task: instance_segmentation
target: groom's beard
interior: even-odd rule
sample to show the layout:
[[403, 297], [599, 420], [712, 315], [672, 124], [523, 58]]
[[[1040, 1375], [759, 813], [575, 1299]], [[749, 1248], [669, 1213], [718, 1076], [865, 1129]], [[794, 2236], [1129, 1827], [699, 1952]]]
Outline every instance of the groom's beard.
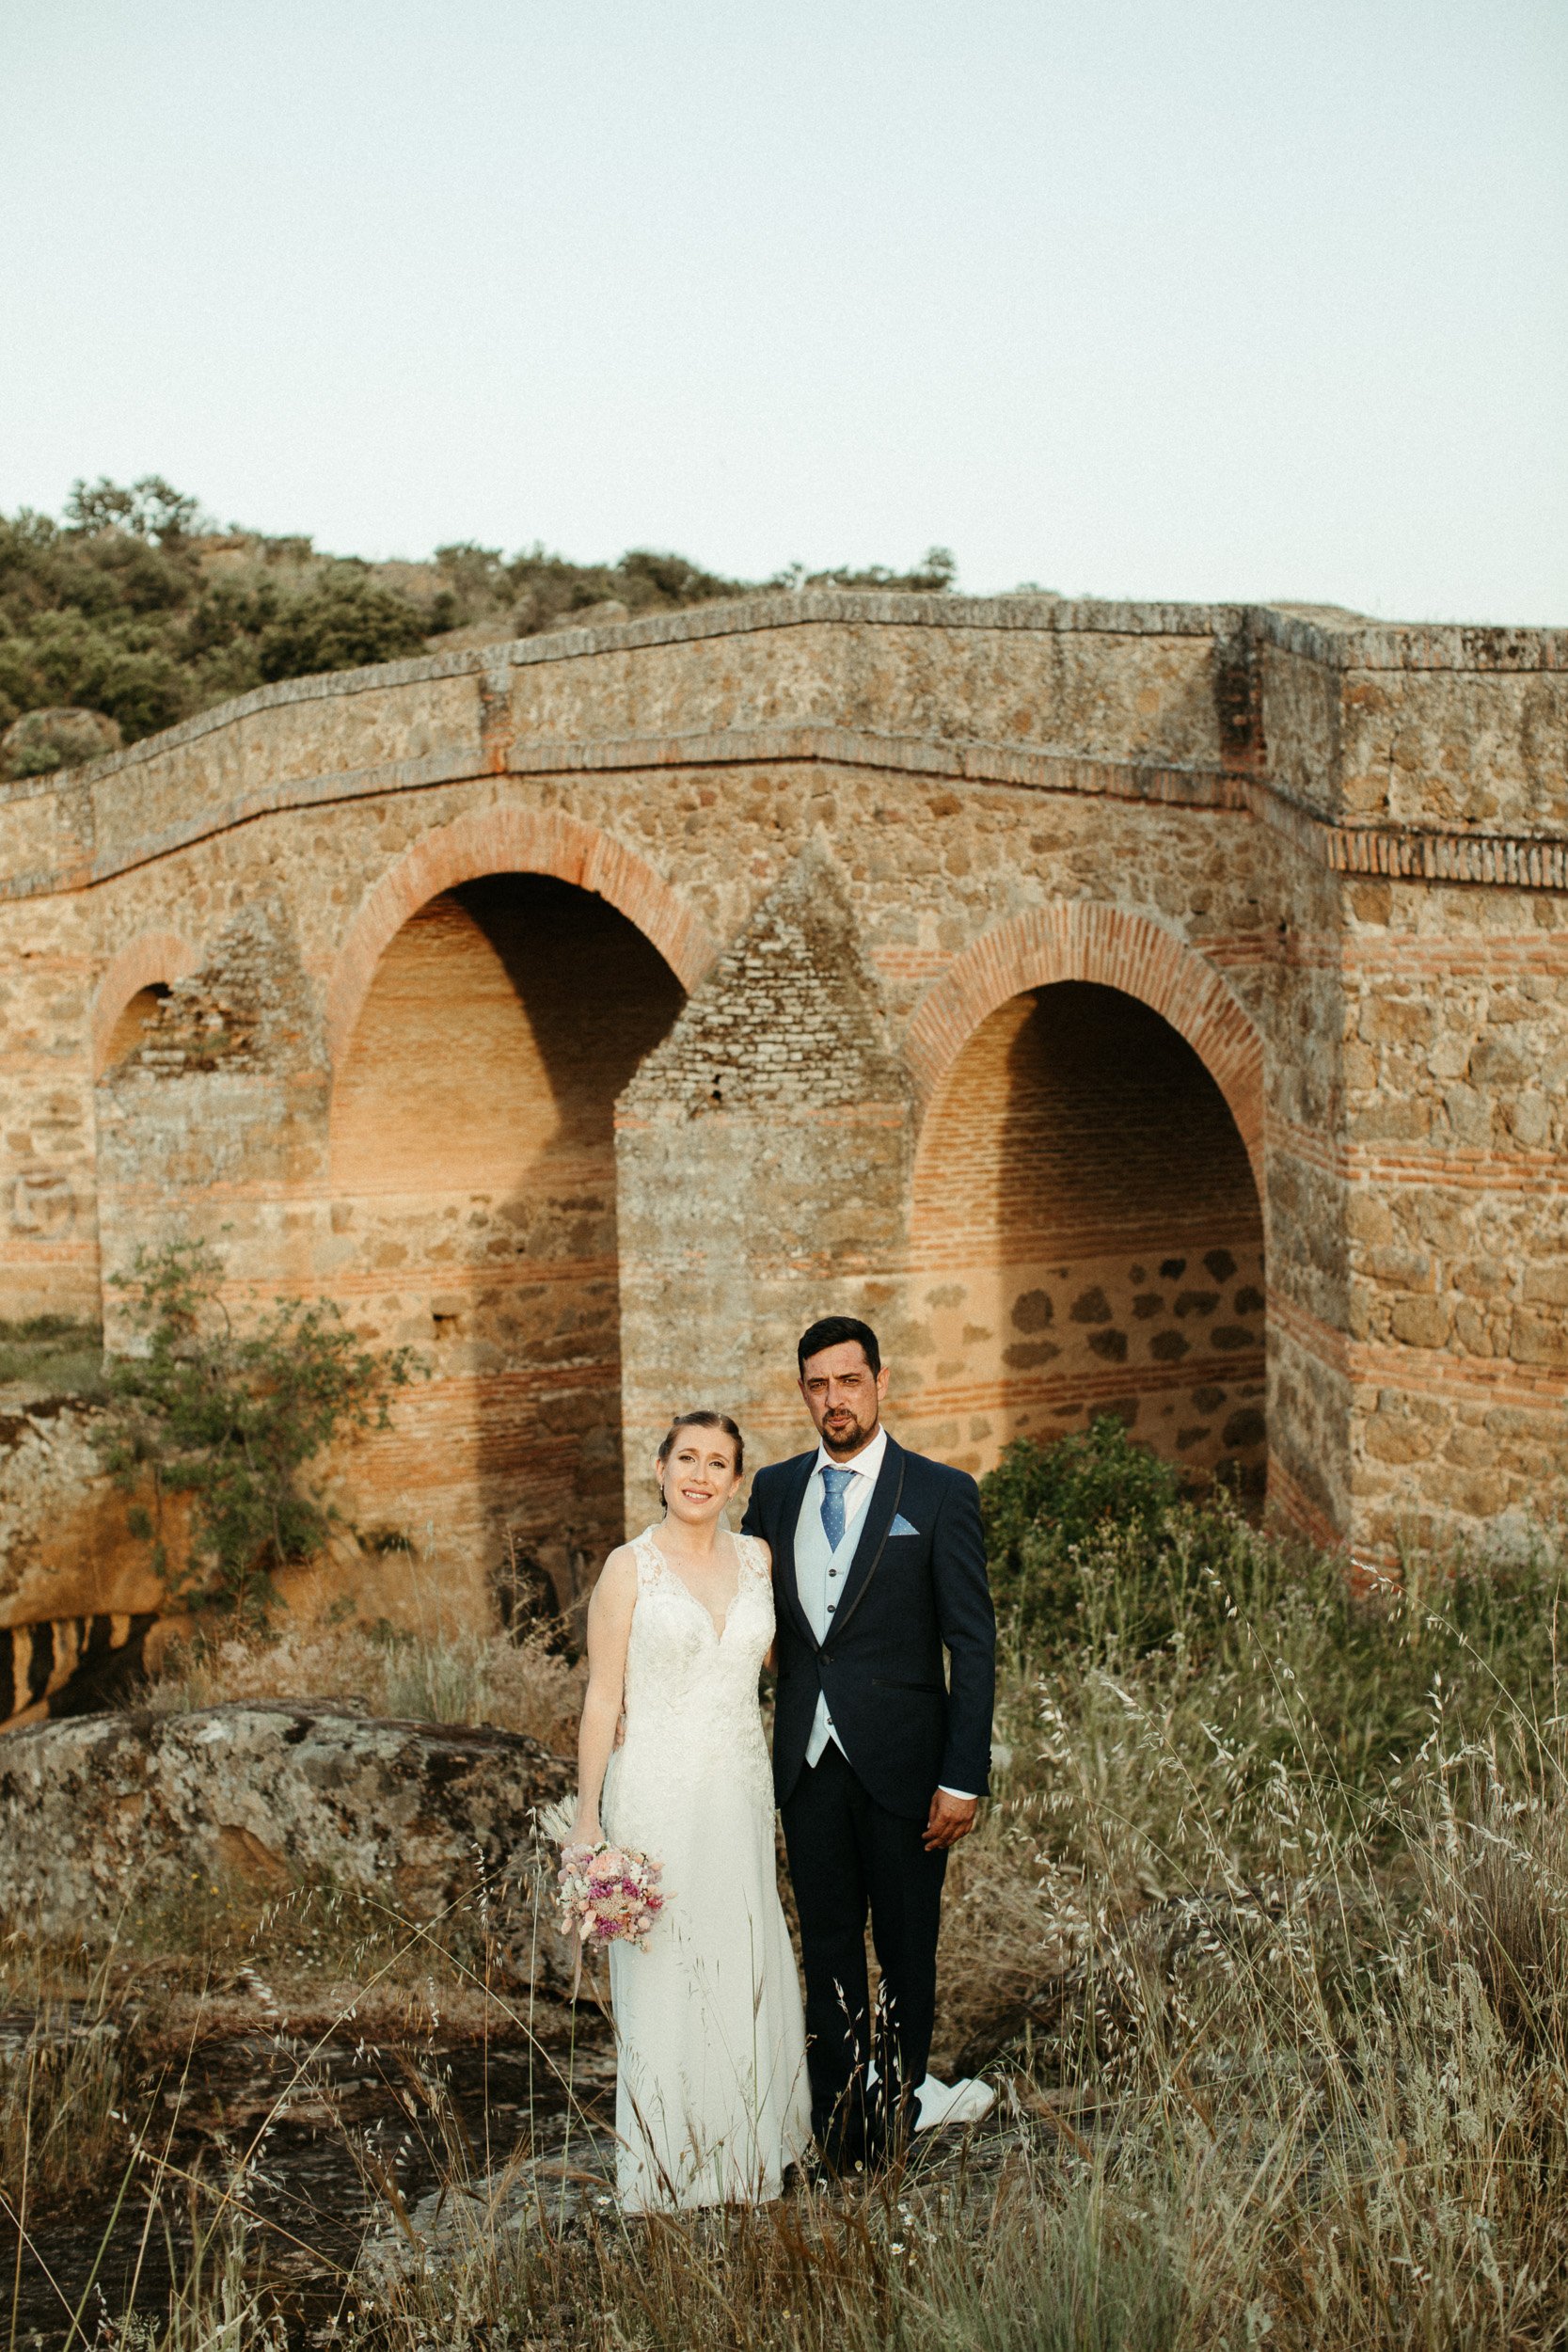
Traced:
[[826, 1418], [820, 1431], [821, 1438], [828, 1452], [835, 1455], [851, 1455], [860, 1452], [876, 1435], [880, 1412], [874, 1409], [870, 1421], [863, 1424], [847, 1417], [842, 1424], [832, 1416]]

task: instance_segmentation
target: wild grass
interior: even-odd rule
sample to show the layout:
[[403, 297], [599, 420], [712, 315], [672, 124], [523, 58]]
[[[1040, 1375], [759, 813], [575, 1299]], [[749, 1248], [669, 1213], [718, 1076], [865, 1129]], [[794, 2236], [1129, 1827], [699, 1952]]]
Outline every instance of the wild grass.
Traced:
[[[336, 2341], [363, 2352], [587, 2347], [592, 2352], [1546, 2352], [1568, 2345], [1568, 1775], [1558, 1630], [1565, 1571], [1550, 1544], [1504, 1564], [1410, 1559], [1400, 1577], [1353, 1591], [1339, 1564], [1274, 1541], [1227, 1508], [1166, 1494], [1126, 1515], [1097, 1454], [1099, 1499], [1054, 1480], [1047, 1526], [1028, 1461], [1011, 1465], [1010, 1522], [999, 1741], [1007, 1757], [979, 1830], [952, 1864], [942, 1961], [941, 2065], [982, 2065], [1001, 2094], [995, 2125], [917, 2153], [903, 2174], [847, 2190], [802, 2186], [770, 2208], [641, 2221], [619, 2217], [603, 2180], [603, 2121], [561, 2104], [541, 2063], [541, 2103], [516, 2139], [481, 2153], [431, 2093], [427, 2125], [444, 2194], [440, 2240], [367, 2169], [373, 2234], [403, 2256], [351, 2285], [325, 2265]], [[261, 2341], [271, 2303], [259, 2245], [210, 2233], [171, 2318], [147, 2312], [118, 2340], [163, 2352]], [[481, 1921], [468, 1946], [448, 1937], [448, 1966], [484, 1977], [497, 2035], [530, 2024], [488, 1959]], [[1053, 1585], [1049, 1609], [1028, 1586], [1032, 1555]]]
[[278, 1628], [245, 1633], [198, 1631], [193, 1639], [172, 1647], [146, 1689], [146, 1703], [164, 1713], [246, 1699], [324, 1697], [352, 1702], [375, 1716], [456, 1724], [489, 1724], [533, 1737], [559, 1754], [574, 1751], [584, 1670], [554, 1647], [548, 1629], [523, 1639], [457, 1632], [416, 1633], [383, 1624], [294, 1625], [286, 1621]]
[[776, 2208], [626, 2225], [602, 2217], [554, 2228], [546, 2203], [531, 2228], [498, 2231], [482, 2209], [441, 2267], [418, 2273], [345, 2321], [344, 2340], [370, 2352], [387, 2347], [578, 2344], [682, 2352], [698, 2345], [760, 2352], [1032, 2352], [1038, 2346], [1125, 2352], [1175, 2344], [1181, 2288], [1172, 2254], [1147, 2213], [1124, 2207], [1097, 2181], [1064, 2186], [1049, 2158], [1024, 2153], [1004, 2178], [950, 2181], [938, 2191], [904, 2183], [831, 2195], [803, 2190]]
[[32, 1395], [69, 1395], [97, 1398], [106, 1394], [102, 1330], [96, 1326], [52, 1314], [17, 1321], [0, 1321], [0, 1384], [24, 1383]]
[[0, 2183], [16, 2183], [37, 2206], [49, 2207], [68, 2201], [103, 2175], [103, 2167], [125, 2146], [128, 2060], [126, 2026], [113, 1998], [110, 1971], [99, 1961], [81, 1955], [77, 1981], [64, 1994], [55, 1974], [15, 1938], [0, 1968], [0, 1993], [10, 2027], [0, 2074]]
[[1110, 1931], [1196, 1935], [1202, 1915], [1337, 1915], [1376, 1935], [1414, 1899], [1413, 1861], [1449, 1753], [1487, 1752], [1514, 1781], [1555, 1791], [1560, 1722], [1556, 1626], [1564, 1571], [1551, 1551], [1500, 1565], [1411, 1563], [1406, 1577], [1354, 1590], [1339, 1562], [1261, 1534], [1222, 1500], [1200, 1507], [1172, 1498], [1149, 1530], [1109, 1518], [1074, 1546], [1050, 1633], [1021, 1631], [1018, 1612], [1006, 1631], [997, 1728], [1006, 1763], [976, 1836], [954, 1857], [945, 1913], [943, 2054], [951, 2061], [1012, 1997], [1059, 1975]]

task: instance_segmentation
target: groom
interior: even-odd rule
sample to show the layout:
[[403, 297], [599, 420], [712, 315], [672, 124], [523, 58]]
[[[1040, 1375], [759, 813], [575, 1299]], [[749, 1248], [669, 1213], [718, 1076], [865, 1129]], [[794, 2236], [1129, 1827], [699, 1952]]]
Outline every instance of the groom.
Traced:
[[[817, 1449], [757, 1472], [743, 1525], [771, 1546], [778, 1630], [774, 1774], [801, 1930], [814, 2134], [832, 2166], [879, 2161], [912, 2129], [914, 2093], [926, 2074], [933, 2024], [941, 1896], [948, 1850], [969, 1833], [989, 1780], [995, 1641], [975, 1484], [968, 1475], [901, 1448], [879, 1424], [887, 1380], [875, 1332], [857, 1319], [836, 1315], [813, 1324], [798, 1343], [800, 1389], [820, 1439]], [[868, 1910], [881, 1981], [874, 2052], [863, 1936]], [[868, 2096], [867, 2061], [875, 2055], [879, 2085]]]

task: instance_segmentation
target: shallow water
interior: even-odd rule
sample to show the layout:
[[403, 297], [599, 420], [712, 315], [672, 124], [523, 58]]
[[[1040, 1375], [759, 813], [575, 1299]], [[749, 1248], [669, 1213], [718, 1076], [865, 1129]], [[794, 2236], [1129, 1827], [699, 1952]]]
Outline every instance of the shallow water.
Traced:
[[496, 2170], [521, 2146], [538, 2153], [560, 2138], [568, 2104], [564, 2078], [569, 2068], [573, 2103], [591, 2120], [609, 2119], [613, 2077], [608, 2034], [597, 2016], [579, 2026], [575, 2044], [360, 2042], [341, 2035], [319, 2046], [305, 2039], [253, 2031], [204, 2042], [131, 2095], [126, 2112], [154, 2116], [149, 2142], [166, 2159], [161, 2187], [149, 2208], [153, 2165], [139, 2166], [124, 2193], [119, 2171], [91, 2195], [30, 2225], [19, 2255], [16, 2227], [0, 2213], [0, 2347], [10, 2352], [57, 2352], [70, 2342], [89, 2344], [129, 2310], [155, 2322], [190, 2265], [194, 2219], [211, 2218], [227, 2185], [242, 2182], [236, 2201], [250, 2217], [245, 2268], [275, 2296], [294, 2345], [317, 2340], [339, 2307], [367, 2231], [388, 2223], [390, 2188], [410, 2207], [446, 2172]]

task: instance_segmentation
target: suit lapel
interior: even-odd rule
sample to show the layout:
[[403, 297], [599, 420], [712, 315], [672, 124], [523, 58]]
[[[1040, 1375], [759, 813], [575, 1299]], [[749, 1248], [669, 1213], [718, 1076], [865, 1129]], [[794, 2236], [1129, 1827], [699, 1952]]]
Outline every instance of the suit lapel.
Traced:
[[791, 1610], [800, 1630], [814, 1650], [820, 1646], [800, 1598], [795, 1558], [795, 1536], [798, 1520], [816, 1458], [815, 1452], [799, 1458], [786, 1485], [774, 1549], [775, 1587]]
[[903, 1479], [904, 1452], [889, 1435], [874, 1488], [862, 1518], [862, 1529], [839, 1603], [834, 1631], [840, 1631], [855, 1610], [879, 1560], [895, 1512]]

